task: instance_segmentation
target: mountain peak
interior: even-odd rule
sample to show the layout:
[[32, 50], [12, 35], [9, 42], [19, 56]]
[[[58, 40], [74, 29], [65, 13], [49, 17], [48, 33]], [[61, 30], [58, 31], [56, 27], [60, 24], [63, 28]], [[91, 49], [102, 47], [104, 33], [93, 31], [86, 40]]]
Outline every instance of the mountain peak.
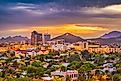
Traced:
[[120, 34], [121, 32], [119, 31], [111, 31], [113, 32], [109, 32], [109, 34], [115, 33], [116, 34]]
[[107, 39], [108, 38], [113, 38], [120, 37], [121, 36], [121, 32], [119, 31], [113, 31], [111, 32], [110, 32], [106, 34], [105, 34], [99, 38]]
[[81, 38], [81, 37], [73, 35], [74, 34], [69, 33], [65, 33], [65, 34], [58, 36], [52, 39], [53, 40], [57, 40], [64, 39], [64, 41], [68, 43], [72, 43], [80, 41], [84, 41], [85, 40]]
[[62, 35], [65, 36], [76, 36], [70, 33], [66, 33]]

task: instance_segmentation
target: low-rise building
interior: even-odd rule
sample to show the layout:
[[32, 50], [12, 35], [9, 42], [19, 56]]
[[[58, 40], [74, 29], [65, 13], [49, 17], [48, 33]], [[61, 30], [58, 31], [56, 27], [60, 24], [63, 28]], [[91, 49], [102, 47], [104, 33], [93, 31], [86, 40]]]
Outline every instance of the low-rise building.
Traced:
[[71, 81], [76, 81], [78, 78], [78, 71], [74, 70], [69, 70], [65, 72], [61, 71], [59, 71], [51, 72], [51, 75], [54, 76], [63, 76], [65, 80], [66, 81], [66, 78], [69, 77], [70, 77]]

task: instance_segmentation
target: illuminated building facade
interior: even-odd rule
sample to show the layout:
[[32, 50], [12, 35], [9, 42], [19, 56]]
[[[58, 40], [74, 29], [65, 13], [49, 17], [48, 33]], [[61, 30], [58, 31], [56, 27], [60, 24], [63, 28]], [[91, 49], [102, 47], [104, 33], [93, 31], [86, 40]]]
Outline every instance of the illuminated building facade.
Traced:
[[42, 44], [43, 40], [42, 41], [43, 37], [42, 39], [42, 34], [35, 31], [34, 30], [31, 34], [31, 44], [34, 45]]

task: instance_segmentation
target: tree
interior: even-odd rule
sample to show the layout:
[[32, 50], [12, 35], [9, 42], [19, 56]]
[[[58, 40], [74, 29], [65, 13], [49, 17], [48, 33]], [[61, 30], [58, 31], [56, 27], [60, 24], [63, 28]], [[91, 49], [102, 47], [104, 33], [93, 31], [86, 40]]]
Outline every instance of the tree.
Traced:
[[89, 60], [91, 58], [91, 54], [87, 51], [89, 50], [85, 50], [81, 52], [82, 56], [82, 58], [87, 59], [85, 60]]
[[67, 72], [67, 67], [63, 66], [61, 67], [61, 71], [65, 72], [66, 70]]
[[38, 55], [34, 58], [38, 60], [39, 60], [43, 62], [44, 60], [44, 55]]
[[29, 77], [25, 77], [23, 78], [10, 78], [6, 80], [8, 81], [31, 81], [33, 80]]
[[32, 66], [38, 67], [42, 67], [41, 62], [36, 62], [36, 61], [32, 63]]
[[77, 54], [72, 54], [74, 55], [70, 55], [69, 62], [78, 61], [80, 61], [80, 56]]
[[71, 80], [70, 76], [66, 76], [66, 81], [71, 81]]
[[9, 63], [13, 60], [15, 59], [13, 58], [9, 58], [5, 60], [7, 61], [5, 62]]
[[79, 69], [79, 73], [82, 73], [90, 71], [96, 67], [96, 65], [88, 62], [89, 63], [84, 63]]
[[45, 69], [43, 67], [39, 67], [29, 66], [27, 69], [27, 76], [30, 77], [35, 78], [33, 77], [40, 78], [41, 78], [45, 72]]
[[112, 80], [113, 81], [121, 81], [121, 74], [114, 74]]
[[65, 81], [64, 78], [65, 77], [59, 76], [54, 76], [53, 80], [51, 81]]
[[79, 79], [84, 79], [82, 81], [84, 80], [85, 81], [86, 78], [86, 80], [90, 78], [90, 71], [96, 67], [96, 65], [88, 62], [89, 63], [85, 63], [78, 69], [79, 75]]
[[76, 70], [82, 66], [80, 65], [84, 64], [82, 62], [74, 61], [72, 62], [68, 65], [68, 69], [72, 70]]

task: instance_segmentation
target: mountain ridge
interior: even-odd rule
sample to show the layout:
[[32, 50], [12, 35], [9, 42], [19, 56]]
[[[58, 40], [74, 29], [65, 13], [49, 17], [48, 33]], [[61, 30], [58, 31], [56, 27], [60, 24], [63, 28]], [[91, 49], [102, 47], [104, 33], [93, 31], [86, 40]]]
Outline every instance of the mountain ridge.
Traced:
[[64, 34], [63, 34], [54, 38], [50, 39], [53, 40], [63, 39], [66, 43], [72, 43], [80, 41], [84, 41], [84, 39], [78, 36], [74, 35], [70, 33], [66, 33]]
[[24, 37], [20, 35], [18, 36], [12, 36], [14, 37], [9, 36], [5, 38], [3, 36], [0, 40], [0, 43], [5, 43], [6, 42], [11, 43], [12, 42], [16, 42], [29, 41], [29, 38], [28, 37]]
[[110, 32], [101, 36], [100, 38], [106, 39], [109, 38], [113, 38], [120, 37], [121, 36], [121, 32], [119, 31], [113, 31], [111, 32]]

